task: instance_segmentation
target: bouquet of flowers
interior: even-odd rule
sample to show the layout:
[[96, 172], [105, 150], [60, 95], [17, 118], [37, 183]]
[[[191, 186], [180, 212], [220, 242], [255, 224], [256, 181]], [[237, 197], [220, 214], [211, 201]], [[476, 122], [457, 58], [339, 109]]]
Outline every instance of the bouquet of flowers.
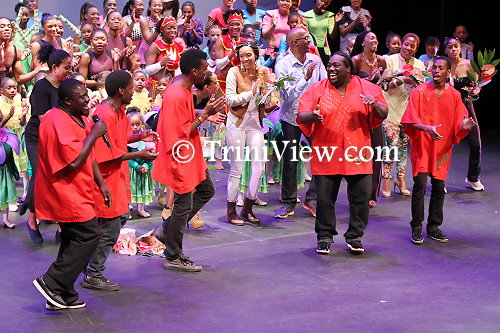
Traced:
[[470, 87], [461, 88], [469, 92], [469, 96], [468, 99], [472, 101], [476, 100], [480, 97], [478, 95], [482, 87], [490, 83], [494, 75], [496, 75], [497, 71], [495, 68], [500, 62], [500, 59], [493, 60], [495, 54], [495, 50], [490, 51], [484, 50], [483, 52], [479, 51], [478, 54], [478, 62], [471, 60], [471, 65], [474, 71], [474, 72], [468, 70], [467, 73], [468, 77], [472, 82]]
[[[283, 77], [279, 79], [274, 81], [270, 80], [267, 82], [261, 84], [261, 89], [263, 89], [267, 91], [265, 94], [257, 96], [256, 101], [256, 105], [260, 105], [264, 103], [269, 96], [273, 96], [272, 94], [284, 89], [285, 85], [285, 82], [290, 81], [296, 81], [296, 78], [292, 77]], [[278, 100], [270, 100], [272, 101], [268, 104], [276, 104]], [[280, 99], [278, 98], [275, 93], [274, 97]]]

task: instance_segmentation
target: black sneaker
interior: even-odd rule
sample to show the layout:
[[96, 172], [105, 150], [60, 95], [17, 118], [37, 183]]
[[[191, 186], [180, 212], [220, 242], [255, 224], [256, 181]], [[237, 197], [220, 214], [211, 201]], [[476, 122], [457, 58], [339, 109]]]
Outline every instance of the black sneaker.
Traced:
[[325, 242], [320, 242], [317, 244], [316, 251], [319, 254], [325, 255], [330, 253], [330, 244], [329, 244]]
[[302, 207], [309, 211], [315, 218], [316, 216], [316, 212], [317, 202], [314, 200], [308, 200], [303, 203]]
[[412, 232], [411, 239], [414, 245], [415, 244], [422, 244], [424, 240], [422, 236], [422, 226], [417, 226], [419, 227], [412, 227]]
[[107, 291], [115, 291], [119, 290], [119, 285], [110, 281], [103, 276], [101, 277], [94, 277], [86, 275], [85, 276], [83, 282], [82, 281], [82, 286], [89, 289], [93, 289]]
[[433, 230], [428, 230], [427, 233], [428, 238], [435, 240], [442, 243], [447, 243], [449, 239], [443, 234], [439, 228], [437, 228]]
[[364, 249], [362, 245], [361, 241], [354, 240], [354, 241], [345, 242], [350, 251], [354, 252], [355, 253], [360, 253], [364, 252]]
[[62, 299], [61, 295], [57, 294], [50, 290], [43, 280], [43, 276], [40, 276], [33, 281], [33, 283], [36, 288], [42, 295], [46, 300], [55, 305], [61, 308], [67, 307], [67, 303]]
[[294, 215], [294, 210], [286, 207], [282, 207], [276, 211], [274, 217], [277, 218], [283, 219], [288, 217], [289, 216]]
[[57, 311], [65, 309], [75, 309], [82, 308], [86, 306], [86, 304], [85, 302], [80, 300], [77, 300], [70, 303], [66, 303], [68, 304], [64, 307], [60, 307], [55, 305], [48, 301], [47, 301], [46, 305], [46, 309], [49, 310], [53, 311]]
[[182, 256], [174, 260], [170, 260], [166, 259], [164, 263], [163, 268], [169, 270], [173, 270], [185, 272], [199, 272], [202, 270], [202, 266], [194, 264], [194, 262], [187, 257], [186, 256]]

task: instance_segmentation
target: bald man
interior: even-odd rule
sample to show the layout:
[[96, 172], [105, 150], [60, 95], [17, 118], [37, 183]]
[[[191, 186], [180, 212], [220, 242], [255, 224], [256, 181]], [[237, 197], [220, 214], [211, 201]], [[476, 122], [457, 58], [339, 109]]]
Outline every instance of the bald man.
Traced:
[[[284, 140], [286, 144], [283, 159], [282, 190], [281, 189], [283, 206], [275, 214], [275, 218], [285, 218], [294, 214], [294, 209], [297, 202], [297, 168], [298, 162], [293, 155], [293, 151], [299, 151], [299, 144], [302, 133], [296, 122], [296, 116], [298, 109], [299, 100], [303, 93], [313, 84], [327, 77], [326, 70], [319, 57], [309, 52], [310, 35], [305, 28], [293, 28], [287, 36], [287, 42], [291, 52], [278, 62], [275, 67], [275, 71], [278, 78], [287, 77], [295, 77], [296, 81], [287, 81], [284, 89], [280, 91], [280, 97], [283, 102], [280, 111], [280, 120], [283, 132]], [[311, 181], [303, 207], [311, 212], [312, 216], [316, 216], [316, 194], [314, 181]]]

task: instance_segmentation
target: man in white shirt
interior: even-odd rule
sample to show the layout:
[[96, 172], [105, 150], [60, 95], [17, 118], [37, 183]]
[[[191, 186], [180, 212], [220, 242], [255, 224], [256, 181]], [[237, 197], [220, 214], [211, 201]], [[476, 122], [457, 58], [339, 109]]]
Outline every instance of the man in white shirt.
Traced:
[[[326, 71], [319, 57], [313, 54], [309, 53], [309, 33], [303, 28], [293, 28], [287, 36], [287, 42], [291, 52], [276, 64], [275, 71], [278, 79], [284, 77], [295, 77], [296, 81], [287, 81], [285, 84], [285, 89], [280, 91], [280, 97], [282, 101], [280, 112], [280, 120], [283, 133], [285, 147], [283, 158], [282, 189], [281, 193], [283, 205], [275, 214], [275, 218], [285, 218], [294, 214], [294, 209], [297, 202], [297, 170], [298, 160], [293, 161], [294, 157], [293, 151], [299, 152], [299, 144], [302, 133], [296, 122], [299, 100], [303, 93], [313, 84], [328, 77]], [[316, 217], [316, 193], [313, 179], [310, 184], [303, 207], [310, 211]]]

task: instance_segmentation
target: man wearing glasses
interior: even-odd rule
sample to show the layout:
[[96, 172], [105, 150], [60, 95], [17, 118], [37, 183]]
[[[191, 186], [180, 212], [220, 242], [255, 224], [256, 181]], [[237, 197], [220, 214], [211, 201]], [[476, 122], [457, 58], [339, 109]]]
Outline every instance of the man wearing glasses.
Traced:
[[[285, 89], [280, 91], [280, 97], [283, 102], [280, 109], [280, 120], [283, 133], [285, 148], [283, 156], [282, 188], [281, 192], [283, 205], [275, 214], [275, 218], [285, 218], [294, 214], [294, 210], [297, 202], [297, 168], [298, 162], [294, 157], [293, 151], [299, 152], [299, 144], [302, 133], [296, 122], [296, 118], [299, 100], [303, 93], [313, 84], [326, 78], [327, 76], [326, 70], [319, 57], [313, 54], [309, 53], [309, 46], [310, 36], [306, 29], [302, 28], [294, 28], [288, 33], [287, 40], [291, 52], [280, 60], [276, 65], [275, 70], [278, 79], [284, 77], [295, 77], [296, 81], [289, 81], [285, 82]], [[316, 216], [316, 193], [313, 179], [310, 184], [303, 207], [311, 212], [313, 216]]]

